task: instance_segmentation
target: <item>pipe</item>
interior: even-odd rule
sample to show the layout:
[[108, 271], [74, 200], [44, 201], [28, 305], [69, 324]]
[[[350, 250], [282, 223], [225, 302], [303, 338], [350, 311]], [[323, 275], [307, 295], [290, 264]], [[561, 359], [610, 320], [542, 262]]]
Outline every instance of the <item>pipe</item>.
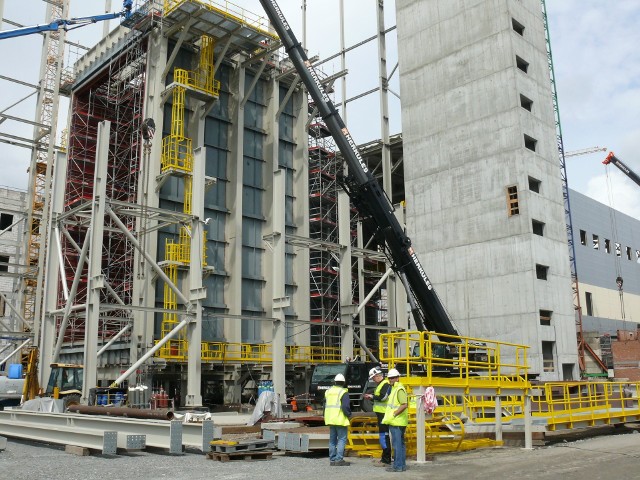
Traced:
[[173, 411], [159, 410], [150, 410], [125, 407], [109, 407], [99, 406], [77, 405], [72, 405], [66, 408], [68, 412], [91, 415], [119, 416], [123, 417], [143, 419], [171, 420], [175, 417]]
[[30, 338], [25, 341], [2, 360], [0, 362], [0, 366], [1, 366], [10, 358], [17, 352], [29, 343], [32, 339]]

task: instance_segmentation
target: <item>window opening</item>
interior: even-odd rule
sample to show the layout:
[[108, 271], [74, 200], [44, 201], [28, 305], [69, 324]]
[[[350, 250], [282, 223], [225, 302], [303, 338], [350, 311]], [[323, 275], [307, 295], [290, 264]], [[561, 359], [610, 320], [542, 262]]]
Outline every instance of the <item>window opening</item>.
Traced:
[[8, 228], [10, 229], [7, 231], [12, 231], [12, 228], [9, 228], [13, 223], [13, 214], [1, 213], [0, 216], [0, 231], [2, 231]]
[[586, 241], [587, 236], [586, 235], [586, 231], [582, 230], [580, 230], [580, 241], [581, 245], [586, 246]]
[[509, 216], [518, 215], [519, 213], [519, 206], [517, 186], [511, 186], [507, 188], [507, 194], [508, 214]]
[[529, 186], [529, 190], [539, 194], [540, 191], [541, 181], [532, 177], [529, 176], [528, 179]]
[[628, 247], [627, 245], [626, 250], [627, 259], [630, 260], [632, 259], [632, 251], [631, 247]]
[[551, 326], [552, 311], [548, 310], [541, 310], [539, 311], [540, 317], [540, 325], [547, 326]]
[[522, 36], [524, 35], [524, 32], [525, 28], [521, 23], [516, 20], [512, 18], [512, 27], [515, 32]]
[[549, 267], [540, 264], [536, 264], [536, 275], [537, 279], [546, 280], [547, 280]]
[[544, 236], [544, 230], [545, 224], [542, 222], [536, 220], [532, 220], [532, 225], [533, 233], [540, 236]]
[[621, 257], [621, 244], [616, 242], [615, 243], [615, 253], [617, 257]]
[[542, 346], [543, 368], [544, 372], [554, 372], [555, 368], [553, 355], [554, 347], [554, 342], [542, 341]]
[[533, 101], [521, 94], [520, 95], [520, 103], [521, 107], [531, 112], [532, 110]]
[[529, 63], [524, 60], [520, 57], [516, 55], [516, 64], [518, 69], [519, 69], [525, 73], [527, 73], [529, 67]]
[[606, 253], [611, 253], [611, 249], [610, 240], [605, 238], [604, 247]]
[[530, 150], [536, 152], [537, 140], [525, 134], [524, 137], [524, 144], [526, 148]]
[[594, 235], [596, 234], [592, 235], [593, 249], [599, 250], [599, 239], [598, 235]]
[[8, 268], [9, 258], [8, 256], [0, 255], [0, 272], [8, 272]]
[[585, 292], [585, 296], [587, 313], [588, 316], [593, 316], [593, 300], [592, 293], [590, 292]]

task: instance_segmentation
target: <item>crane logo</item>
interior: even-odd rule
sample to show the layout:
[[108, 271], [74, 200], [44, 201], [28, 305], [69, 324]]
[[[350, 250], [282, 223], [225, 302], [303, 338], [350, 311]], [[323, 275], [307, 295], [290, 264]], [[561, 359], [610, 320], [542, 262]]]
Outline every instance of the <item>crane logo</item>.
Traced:
[[287, 21], [279, 8], [275, 0], [271, 0], [271, 4], [283, 25], [287, 30], [291, 30], [291, 29]]
[[364, 173], [368, 173], [368, 168], [363, 160], [355, 143], [350, 135], [349, 130], [345, 127], [342, 128], [342, 132], [347, 140], [353, 151]]
[[411, 258], [418, 270], [422, 278], [426, 285], [428, 290], [432, 290], [433, 289], [432, 285], [427, 276], [426, 273], [421, 265], [413, 248], [409, 246], [408, 252]]

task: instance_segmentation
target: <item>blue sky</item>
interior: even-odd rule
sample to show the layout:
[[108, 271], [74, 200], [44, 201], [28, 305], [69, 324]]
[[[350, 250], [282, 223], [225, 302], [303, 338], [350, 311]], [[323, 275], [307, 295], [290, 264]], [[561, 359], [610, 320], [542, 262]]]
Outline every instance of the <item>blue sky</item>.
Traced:
[[[640, 0], [547, 0], [548, 11], [565, 149], [569, 151], [596, 146], [607, 147], [635, 171], [640, 173], [640, 48]], [[640, 219], [640, 188], [612, 166], [607, 169], [600, 163], [607, 154], [600, 152], [567, 159], [569, 186], [603, 203]], [[309, 53], [324, 58], [339, 50], [338, 0], [307, 0]], [[38, 76], [40, 35], [0, 41], [0, 55], [3, 59], [0, 74], [36, 84]], [[370, 43], [347, 56], [347, 98], [377, 87], [376, 43]], [[349, 104], [346, 120], [356, 141], [363, 142], [379, 138], [380, 126], [377, 120], [378, 100], [375, 94]], [[375, 0], [344, 0], [347, 22], [346, 45], [351, 45], [376, 33]], [[26, 189], [29, 154], [27, 150], [0, 143], [1, 172], [0, 185]], [[43, 23], [45, 7], [41, 0], [5, 0], [5, 17], [27, 25]], [[33, 90], [0, 80], [3, 94], [0, 98], [0, 112]], [[301, 0], [281, 0], [280, 6], [301, 39]], [[103, 13], [104, 1], [72, 0], [72, 17]], [[102, 33], [102, 26], [95, 25], [70, 33], [70, 39], [89, 45]], [[35, 103], [33, 97], [6, 112], [12, 115], [33, 119]], [[0, 131], [14, 135], [31, 137], [31, 127], [7, 121], [0, 125]], [[390, 94], [391, 124], [392, 133], [400, 132], [399, 99]], [[387, 44], [389, 73], [397, 61], [394, 33], [388, 35]], [[262, 12], [258, 0], [236, 0], [236, 4], [255, 12]], [[386, 0], [387, 28], [395, 24], [393, 1]], [[322, 67], [329, 74], [340, 71], [339, 62], [333, 62]], [[391, 83], [392, 90], [399, 93], [397, 71]], [[69, 104], [64, 101], [61, 109], [64, 117]], [[112, 0], [113, 10], [119, 9], [120, 1]], [[338, 83], [337, 103], [340, 98]], [[58, 129], [64, 128], [64, 119]]]

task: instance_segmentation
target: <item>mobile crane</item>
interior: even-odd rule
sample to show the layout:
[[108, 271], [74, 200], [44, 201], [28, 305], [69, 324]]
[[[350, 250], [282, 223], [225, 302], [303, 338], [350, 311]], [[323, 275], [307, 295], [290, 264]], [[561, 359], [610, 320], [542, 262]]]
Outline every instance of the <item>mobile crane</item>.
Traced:
[[0, 31], [0, 40], [50, 31], [56, 31], [63, 29], [67, 31], [94, 23], [100, 22], [122, 17], [127, 18], [131, 15], [131, 11], [133, 6], [133, 0], [125, 0], [123, 3], [123, 10], [115, 13], [108, 13], [100, 15], [67, 19], [56, 19], [48, 24], [44, 24], [27, 27], [23, 27], [10, 30]]
[[611, 163], [614, 165], [638, 185], [640, 186], [640, 176], [639, 176], [620, 160], [615, 156], [614, 152], [610, 152], [602, 163], [607, 165]]
[[411, 245], [411, 241], [395, 216], [394, 209], [384, 191], [372, 174], [363, 159], [344, 122], [322, 86], [318, 75], [275, 0], [260, 0], [291, 61], [313, 100], [326, 125], [348, 166], [348, 176], [343, 180], [342, 185], [360, 214], [371, 219], [377, 229], [376, 234], [384, 239], [385, 253], [389, 259], [392, 267], [405, 287], [416, 327], [420, 331], [430, 330], [442, 334], [459, 335]]

